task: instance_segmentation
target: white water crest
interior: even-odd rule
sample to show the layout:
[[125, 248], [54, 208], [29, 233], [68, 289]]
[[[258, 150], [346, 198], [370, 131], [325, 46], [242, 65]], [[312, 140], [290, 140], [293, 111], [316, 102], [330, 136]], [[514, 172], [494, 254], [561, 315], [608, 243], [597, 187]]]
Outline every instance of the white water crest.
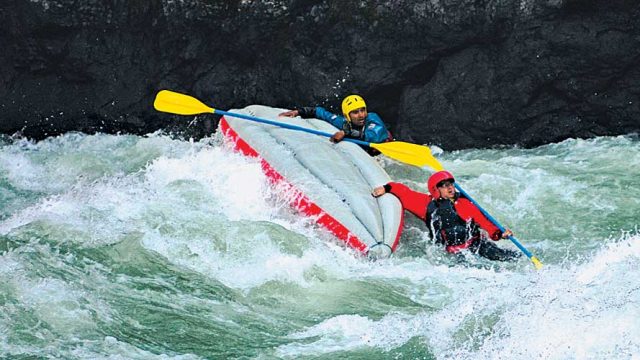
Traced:
[[586, 263], [575, 264], [568, 268], [552, 264], [537, 272], [518, 272], [469, 269], [431, 268], [416, 272], [403, 266], [390, 266], [397, 279], [411, 279], [410, 287], [427, 289], [434, 286], [434, 278], [447, 279], [446, 283], [437, 284], [441, 293], [447, 294], [442, 304], [434, 304], [432, 298], [413, 298], [428, 308], [415, 314], [392, 312], [379, 319], [366, 318], [360, 315], [338, 315], [290, 336], [294, 341], [279, 348], [278, 355], [294, 358], [322, 353], [375, 347], [384, 352], [400, 346], [413, 338], [418, 338], [427, 343], [437, 358], [523, 358], [565, 359], [634, 358], [640, 355], [640, 324], [636, 320], [640, 313], [640, 284], [638, 266], [640, 259], [640, 236], [635, 235], [603, 249]]
[[[436, 153], [444, 166], [455, 174], [457, 182], [545, 264], [537, 271], [526, 257], [511, 263], [496, 263], [470, 255], [460, 264], [430, 241], [425, 225], [407, 213], [404, 235], [394, 258], [373, 262], [366, 260], [290, 209], [285, 200], [271, 188], [257, 161], [229, 151], [217, 138], [188, 142], [159, 134], [126, 136], [69, 134], [39, 142], [11, 141], [0, 147], [0, 292], [0, 358], [42, 357], [71, 358], [197, 359], [206, 358], [306, 358], [565, 359], [640, 358], [640, 231], [640, 142], [636, 136], [605, 137], [588, 140], [570, 140], [533, 149], [510, 148]], [[430, 172], [380, 158], [391, 178], [423, 191]], [[498, 245], [515, 249], [509, 241], [499, 241]]]

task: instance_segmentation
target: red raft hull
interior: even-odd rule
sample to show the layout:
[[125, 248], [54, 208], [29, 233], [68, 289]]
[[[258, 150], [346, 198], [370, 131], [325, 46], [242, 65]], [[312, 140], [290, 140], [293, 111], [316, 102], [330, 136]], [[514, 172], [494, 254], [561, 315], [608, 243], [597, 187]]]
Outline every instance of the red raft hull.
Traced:
[[[234, 150], [239, 152], [246, 156], [258, 158], [260, 162], [263, 171], [273, 185], [284, 192], [292, 207], [306, 216], [313, 218], [315, 222], [323, 227], [348, 246], [365, 255], [369, 253], [372, 247], [379, 244], [368, 244], [328, 212], [323, 209], [289, 181], [261, 156], [259, 152], [240, 136], [225, 117], [222, 117], [219, 124], [219, 129], [223, 135], [227, 143], [231, 144]], [[400, 219], [394, 239], [389, 243], [389, 241], [384, 245], [390, 248], [390, 252], [385, 253], [385, 257], [396, 250], [402, 232], [403, 216], [401, 209], [400, 211]]]

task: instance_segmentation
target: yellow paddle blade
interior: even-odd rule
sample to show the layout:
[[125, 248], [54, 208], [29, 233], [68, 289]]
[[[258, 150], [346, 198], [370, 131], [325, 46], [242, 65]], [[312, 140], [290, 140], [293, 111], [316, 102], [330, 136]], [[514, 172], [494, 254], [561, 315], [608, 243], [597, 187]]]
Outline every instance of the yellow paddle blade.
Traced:
[[370, 143], [371, 147], [376, 149], [386, 156], [407, 164], [419, 167], [429, 166], [437, 171], [444, 169], [438, 161], [431, 153], [429, 147], [405, 142], [395, 141], [391, 142], [381, 143]]
[[154, 108], [159, 111], [181, 115], [194, 115], [204, 113], [214, 113], [215, 109], [206, 105], [197, 99], [188, 95], [183, 94], [167, 90], [161, 90], [156, 96], [154, 103]]
[[530, 259], [533, 263], [536, 269], [539, 270], [541, 269], [543, 265], [537, 258], [538, 257], [532, 256]]

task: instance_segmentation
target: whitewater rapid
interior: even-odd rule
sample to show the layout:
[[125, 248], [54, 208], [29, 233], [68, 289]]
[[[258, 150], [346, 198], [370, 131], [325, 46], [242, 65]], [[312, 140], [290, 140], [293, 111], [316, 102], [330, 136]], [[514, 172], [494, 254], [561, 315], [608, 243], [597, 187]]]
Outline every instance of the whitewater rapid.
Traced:
[[[545, 264], [538, 272], [525, 257], [514, 263], [495, 263], [469, 256], [467, 264], [458, 264], [429, 240], [425, 226], [408, 214], [399, 249], [393, 258], [372, 263], [346, 248], [321, 229], [296, 215], [270, 186], [257, 161], [233, 153], [216, 138], [185, 142], [159, 133], [146, 136], [70, 134], [37, 142], [3, 139], [0, 154], [0, 305], [0, 358], [38, 357], [100, 359], [320, 358], [531, 359], [631, 359], [640, 357], [640, 234], [640, 142], [637, 136], [605, 137], [588, 140], [574, 139], [533, 149], [512, 148], [435, 153], [446, 168], [453, 172], [464, 189], [506, 226], [514, 230], [521, 242]], [[429, 172], [380, 158], [380, 162], [394, 180], [424, 191]], [[514, 246], [502, 240], [500, 246]]]

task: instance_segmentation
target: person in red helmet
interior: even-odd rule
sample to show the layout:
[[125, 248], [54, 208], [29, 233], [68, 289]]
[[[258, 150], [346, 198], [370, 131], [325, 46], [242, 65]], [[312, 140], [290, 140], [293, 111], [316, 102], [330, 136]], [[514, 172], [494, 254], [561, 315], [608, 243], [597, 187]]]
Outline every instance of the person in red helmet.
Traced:
[[521, 254], [512, 250], [500, 248], [487, 238], [479, 229], [483, 229], [487, 233], [489, 238], [495, 241], [506, 238], [513, 234], [508, 228], [503, 232], [482, 214], [480, 210], [468, 199], [462, 196], [454, 187], [455, 178], [449, 171], [440, 171], [435, 173], [429, 178], [427, 183], [429, 194], [415, 191], [400, 183], [392, 182], [373, 189], [372, 196], [379, 197], [386, 193], [390, 193], [396, 196], [401, 201], [403, 208], [425, 221], [431, 232], [432, 237], [436, 242], [444, 245], [447, 252], [454, 254], [466, 249], [488, 259], [503, 261], [517, 259]]

